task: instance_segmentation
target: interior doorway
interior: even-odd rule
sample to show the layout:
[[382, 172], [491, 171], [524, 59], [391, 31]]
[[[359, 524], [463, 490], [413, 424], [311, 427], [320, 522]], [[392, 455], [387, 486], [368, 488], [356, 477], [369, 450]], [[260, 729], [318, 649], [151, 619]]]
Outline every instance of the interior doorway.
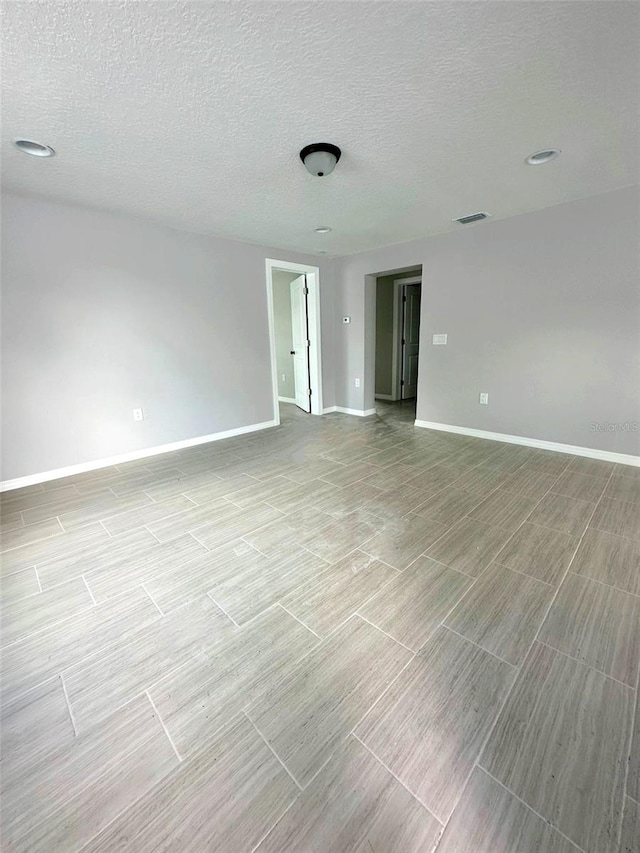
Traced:
[[393, 402], [407, 402], [407, 407], [414, 406], [417, 397], [422, 281], [422, 269], [418, 267], [376, 277], [376, 336], [375, 359], [375, 400]]
[[400, 364], [399, 378], [400, 390], [400, 400], [416, 399], [417, 393], [421, 291], [421, 281], [415, 282], [411, 280], [407, 282], [398, 282], [398, 286], [402, 294], [400, 300], [402, 311], [402, 318], [399, 331], [395, 336], [400, 338], [399, 360]]
[[296, 406], [299, 411], [310, 414], [322, 414], [322, 393], [319, 288], [319, 269], [289, 262], [266, 259], [266, 271], [274, 405], [274, 420], [280, 423], [280, 404]]
[[[305, 274], [293, 278], [289, 285], [288, 315], [281, 318], [285, 329], [291, 329], [289, 340], [291, 347], [289, 355], [292, 360], [293, 402], [301, 409], [306, 412], [311, 413], [311, 387], [309, 349], [310, 345], [308, 307], [308, 289]], [[278, 336], [278, 313], [276, 305], [276, 339]], [[286, 381], [286, 372], [279, 375], [279, 381]], [[290, 399], [279, 397], [281, 401], [291, 402]]]

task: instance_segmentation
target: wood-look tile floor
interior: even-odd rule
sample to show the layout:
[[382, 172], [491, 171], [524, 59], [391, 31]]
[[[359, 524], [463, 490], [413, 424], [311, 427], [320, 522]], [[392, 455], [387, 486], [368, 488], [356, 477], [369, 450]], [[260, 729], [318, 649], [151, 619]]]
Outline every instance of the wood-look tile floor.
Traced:
[[414, 428], [412, 405], [380, 403], [377, 416], [364, 419], [335, 414], [316, 419], [283, 405], [281, 427], [2, 494], [2, 686], [1, 749], [2, 849], [11, 853], [111, 851], [389, 853], [636, 853], [640, 850], [640, 707], [637, 701], [640, 654], [640, 479], [638, 469], [511, 445]]

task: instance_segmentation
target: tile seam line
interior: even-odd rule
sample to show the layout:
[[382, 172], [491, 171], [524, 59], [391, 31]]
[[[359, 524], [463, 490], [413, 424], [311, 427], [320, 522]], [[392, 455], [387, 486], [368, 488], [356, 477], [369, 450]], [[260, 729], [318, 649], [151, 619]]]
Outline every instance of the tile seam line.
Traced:
[[92, 590], [91, 590], [87, 581], [86, 576], [85, 574], [82, 574], [81, 577], [83, 581], [91, 599], [94, 606], [97, 606], [97, 602], [93, 594]]
[[[163, 674], [149, 685], [146, 692], [152, 691], [156, 687], [161, 684], [164, 679], [172, 676], [178, 673], [183, 669], [193, 663], [193, 659], [187, 659], [177, 667]], [[253, 617], [241, 626], [234, 625], [240, 632], [252, 623], [271, 611], [279, 607], [279, 602], [274, 602], [270, 607]], [[292, 669], [308, 655], [312, 651], [321, 644], [316, 642], [309, 650], [291, 664]], [[220, 641], [219, 649], [221, 650], [235, 638], [232, 636]], [[241, 706], [241, 713], [252, 704], [256, 700], [251, 699], [246, 705]], [[131, 700], [126, 700], [121, 707]], [[176, 611], [169, 611], [169, 615]], [[212, 648], [215, 651], [217, 644]]]
[[63, 675], [62, 673], [59, 673], [59, 677], [64, 695], [67, 706], [67, 708], [74, 733], [74, 738], [77, 739], [79, 735], [74, 716]]
[[[563, 532], [561, 531], [556, 531], [555, 528], [548, 528], [542, 525], [535, 524], [534, 522], [529, 522], [528, 520], [540, 504], [552, 491], [553, 487], [562, 474], [560, 473], [552, 485], [538, 500], [527, 515], [514, 530], [510, 531], [510, 535], [498, 552], [494, 556], [491, 562], [495, 562], [499, 563], [498, 557], [525, 524], [530, 523], [547, 530], [553, 530], [556, 532]], [[575, 549], [577, 551], [581, 541], [582, 537], [588, 526], [588, 524], [580, 537], [573, 536], [573, 538], [577, 538], [578, 542]], [[485, 497], [488, 498], [499, 491], [501, 487], [498, 487]], [[525, 462], [513, 472], [514, 474], [520, 472], [521, 470], [527, 463]], [[472, 521], [476, 520], [468, 514], [463, 517]], [[502, 529], [507, 530], [507, 528], [503, 528], [499, 525], [488, 525]], [[564, 577], [563, 577], [557, 586], [560, 586]], [[575, 555], [575, 551], [570, 562], [571, 563]], [[470, 511], [473, 512], [476, 507], [475, 507]], [[517, 494], [512, 492], [511, 492], [508, 494]], [[486, 569], [480, 574], [482, 574], [487, 570]], [[506, 569], [511, 567], [505, 566]], [[485, 522], [477, 522], [480, 523], [487, 523]], [[570, 533], [565, 535], [571, 535]]]
[[277, 754], [274, 749], [260, 730], [256, 724], [251, 718], [246, 710], [243, 709], [240, 713], [245, 717], [253, 728], [284, 770], [289, 778], [292, 780], [299, 792], [303, 792], [304, 788], [297, 780], [292, 773], [286, 766], [281, 758]]
[[522, 576], [538, 582], [550, 587], [555, 588], [555, 584], [542, 580], [534, 576], [513, 568], [509, 566], [494, 559], [491, 562], [487, 568], [491, 565], [497, 565], [509, 571]]
[[518, 669], [518, 665], [512, 663], [504, 658], [502, 658], [474, 641], [468, 638], [448, 625], [447, 626], [446, 621], [439, 626], [454, 634], [463, 640], [470, 643], [477, 648], [492, 657], [516, 670]]
[[605, 678], [610, 680], [635, 693], [635, 687], [631, 684], [625, 682], [595, 667], [576, 657], [565, 652], [546, 642], [536, 638], [536, 643], [549, 649], [564, 657], [574, 661]]
[[323, 638], [318, 634], [308, 625], [304, 621], [299, 618], [286, 607], [283, 605], [281, 600], [276, 602], [276, 606], [278, 606], [283, 610], [303, 627], [308, 630], [321, 641]]
[[[54, 516], [60, 525], [61, 529], [55, 533], [44, 537], [34, 539], [34, 540], [4, 549], [0, 553], [0, 558], [10, 554], [22, 547], [26, 547], [56, 540], [60, 540], [67, 532], [61, 525], [57, 516]], [[30, 525], [26, 525], [25, 527], [17, 528], [17, 530], [27, 530]], [[38, 524], [40, 522], [33, 522], [34, 524]], [[44, 519], [47, 521], [51, 519]]]
[[[518, 680], [544, 622], [550, 610], [572, 562], [583, 538], [580, 537], [568, 566], [552, 598], [550, 603], [541, 620], [535, 635], [520, 663], [515, 669], [514, 675], [490, 727], [478, 751], [474, 762], [456, 799], [452, 814], [460, 801], [475, 767], [479, 765], [488, 743]], [[510, 541], [518, 530], [526, 523], [527, 519], [551, 490], [551, 487], [536, 503], [530, 512], [516, 529], [508, 541]]]
[[477, 767], [503, 789], [525, 806], [528, 810], [534, 814], [561, 836], [568, 841], [581, 853], [587, 852], [574, 841], [565, 834], [553, 823], [544, 817], [516, 794], [509, 788], [501, 782], [482, 766], [478, 764]]
[[298, 800], [300, 792], [297, 793], [276, 820], [262, 836], [254, 847], [252, 847], [250, 853], [255, 853], [270, 834], [295, 804]]
[[[49, 623], [26, 634], [22, 634], [10, 642], [0, 646], [0, 650], [3, 654], [8, 650], [32, 637], [37, 636], [48, 630], [53, 629], [68, 621], [72, 622], [78, 617], [100, 606], [94, 602], [80, 609], [75, 615], [67, 616]], [[83, 579], [83, 576], [77, 575], [67, 581], [45, 590], [33, 594], [25, 598], [44, 595], [48, 592], [57, 589], [61, 586], [70, 581]], [[20, 601], [26, 599], [17, 599]]]
[[161, 617], [165, 617], [165, 614], [156, 601], [147, 588], [146, 582], [141, 582], [139, 585], [143, 590], [151, 601], [158, 611]]
[[[403, 572], [396, 569], [383, 561], [372, 558], [373, 559], [395, 572], [396, 573], [387, 579], [381, 586], [362, 602], [358, 606], [356, 610], [354, 610], [345, 617], [340, 624], [331, 630], [335, 630], [355, 615], [361, 616], [358, 611], [378, 595], [382, 593], [387, 586]], [[355, 549], [355, 551], [350, 552], [347, 556], [353, 553], [360, 549]], [[361, 552], [370, 557], [372, 556], [365, 552]], [[279, 604], [285, 609], [284, 605], [282, 605], [280, 600]], [[291, 593], [295, 593], [295, 588]]]
[[[636, 670], [636, 686], [635, 695], [631, 711], [626, 753], [625, 770], [622, 791], [622, 807], [620, 810], [620, 820], [617, 837], [617, 842], [619, 847], [621, 846], [624, 821], [625, 799], [628, 795], [628, 789], [632, 751], [634, 741], [634, 737], [640, 736], [634, 730], [635, 726], [634, 721], [638, 711], [639, 700], [638, 699], [638, 693], [640, 693], [640, 673]], [[634, 798], [629, 798], [637, 802]]]
[[[165, 678], [169, 678], [177, 673], [193, 661], [189, 658], [178, 665], [170, 665], [161, 677], [143, 689], [137, 689], [128, 694], [126, 698], [115, 707], [108, 708], [107, 712], [102, 714], [97, 717], [97, 722], [104, 722], [118, 710], [126, 705], [137, 697], [146, 695], [151, 700], [150, 691], [156, 686]], [[75, 668], [83, 662], [78, 663], [66, 668], [63, 673]], [[158, 617], [154, 622], [167, 617]], [[215, 650], [215, 644], [211, 649]], [[111, 654], [111, 650], [106, 650]], [[225, 645], [224, 641], [220, 644]]]
[[240, 629], [241, 627], [220, 604], [213, 596], [209, 590], [205, 594], [220, 610], [231, 622], [236, 628]]
[[[455, 810], [465, 789], [472, 772], [484, 750], [486, 744], [509, 697], [520, 672], [521, 668], [529, 653], [530, 646], [519, 665], [511, 664], [464, 637], [446, 625], [446, 621], [461, 601], [468, 595], [484, 572], [481, 572], [473, 581], [465, 592], [454, 604], [440, 622], [430, 633], [420, 648], [398, 673], [397, 675], [380, 696], [358, 721], [350, 733], [356, 737], [355, 730], [366, 717], [375, 707], [385, 694], [389, 691], [404, 669], [406, 669], [419, 653], [427, 644], [433, 636], [436, 630], [441, 627], [469, 642], [494, 658], [509, 666], [515, 671], [508, 690], [506, 691], [504, 700], [499, 708], [492, 725], [478, 752], [476, 760], [462, 786], [451, 813]], [[402, 699], [401, 695], [392, 708], [396, 708]], [[531, 511], [535, 511], [535, 506]]]
[[[107, 831], [121, 818], [125, 815], [154, 790], [163, 784], [170, 775], [179, 771], [181, 762], [175, 767], [168, 768], [153, 785], [144, 791], [123, 808], [112, 818], [86, 841], [81, 847], [77, 849], [74, 853], [81, 853], [88, 852], [94, 841]], [[131, 840], [135, 840], [138, 836], [137, 832]], [[144, 692], [138, 694], [138, 696], [145, 696]]]
[[[445, 624], [444, 624], [458, 604], [475, 584], [478, 578], [475, 578], [463, 595], [452, 606], [437, 625], [435, 625], [417, 651], [407, 649], [412, 652], [412, 656], [392, 680], [381, 694], [370, 707], [356, 723], [350, 732], [355, 734], [355, 730], [389, 690], [409, 664], [413, 661], [432, 638], [440, 626], [450, 631]], [[396, 708], [402, 698], [400, 696], [392, 708]], [[358, 612], [355, 615], [367, 622]], [[376, 627], [373, 623], [369, 623]], [[409, 648], [405, 646], [403, 648]], [[496, 657], [494, 654], [492, 657]]]
[[[477, 509], [480, 505], [482, 503], [500, 491], [502, 487], [499, 485], [482, 496], [478, 503], [476, 504], [455, 522], [454, 524], [450, 525], [449, 530], [464, 520], [469, 519], [470, 521], [482, 524], [486, 524], [488, 526], [506, 530], [508, 528], [504, 528], [499, 525], [491, 525], [486, 522], [479, 521], [471, 516], [471, 513]], [[505, 547], [508, 542], [526, 521], [526, 517], [523, 522], [521, 522], [515, 530], [511, 531], [511, 535], [503, 547]], [[512, 476], [520, 472], [524, 467], [528, 463], [524, 462], [514, 470], [511, 474]], [[535, 510], [537, 506], [549, 492], [550, 488], [539, 500], [536, 504], [532, 509], [531, 512]], [[460, 491], [465, 491], [465, 493], [474, 496], [472, 492], [467, 492], [463, 489]], [[518, 494], [513, 492], [508, 492], [508, 494]], [[431, 497], [437, 497], [435, 495]], [[423, 504], [427, 502], [426, 500]], [[434, 545], [437, 543], [433, 543]]]
[[[84, 843], [82, 847], [77, 849], [76, 853], [82, 853], [101, 833], [105, 831], [117, 820], [128, 811], [134, 807], [142, 798], [155, 788], [164, 782], [165, 778], [171, 773], [177, 771], [178, 767], [169, 768], [153, 785], [137, 797], [120, 811]], [[41, 818], [37, 818], [32, 826], [25, 831], [27, 832], [31, 829], [41, 826], [47, 819], [60, 811], [63, 805], [62, 803]], [[145, 736], [140, 744], [131, 751], [136, 753], [150, 738]], [[144, 696], [144, 692], [137, 695]], [[63, 803], [69, 802], [68, 798]], [[119, 708], [124, 707], [127, 703]], [[24, 837], [24, 832], [21, 837]]]
[[[122, 639], [121, 637], [106, 645], [96, 650], [70, 665], [63, 668], [62, 672], [67, 672], [104, 653], [112, 651]], [[17, 701], [50, 681], [55, 677], [55, 673], [11, 697], [3, 707], [6, 708], [13, 704]], [[154, 624], [164, 618], [158, 614], [147, 622], [143, 623], [143, 627]], [[130, 633], [134, 633], [137, 629], [133, 629]], [[93, 609], [93, 607], [86, 609], [89, 610]], [[6, 646], [4, 650], [11, 646]], [[41, 630], [47, 630], [46, 628]]]
[[585, 574], [571, 571], [569, 573], [576, 577], [592, 582], [610, 589], [630, 596], [633, 598], [640, 598], [640, 592], [636, 593], [626, 590], [621, 587], [597, 579]]
[[413, 656], [417, 654], [417, 651], [407, 646], [399, 640], [394, 637], [372, 622], [357, 611], [353, 615], [360, 619], [391, 640], [406, 650]]
[[352, 732], [348, 735], [353, 737], [375, 760], [382, 767], [406, 790], [415, 801], [419, 803], [436, 822], [444, 829], [448, 821], [444, 821], [440, 818], [406, 785], [379, 757], [359, 736]]
[[[555, 602], [566, 577], [569, 574], [571, 566], [579, 549], [589, 524], [589, 522], [587, 522], [565, 571], [550, 602], [539, 624], [538, 629], [519, 667], [502, 704], [496, 716], [487, 736], [482, 745], [478, 753], [471, 772], [468, 777], [462, 790], [463, 791], [467, 784], [473, 770], [477, 766], [481, 766], [484, 771], [481, 763], [486, 747], [492, 734], [495, 729], [505, 707], [514, 690], [514, 687], [521, 675], [525, 664], [534, 646], [550, 612]], [[619, 841], [622, 827], [622, 809], [617, 830], [616, 837]], [[594, 506], [589, 521], [593, 516], [602, 497]], [[531, 511], [534, 512], [538, 504], [545, 498], [545, 494]], [[626, 775], [625, 784], [622, 791], [626, 790]], [[611, 471], [608, 479], [611, 479], [612, 473]], [[628, 761], [625, 770], [628, 771]], [[461, 794], [456, 804], [460, 801]]]
[[[407, 661], [399, 670], [386, 687], [382, 691], [372, 704], [362, 715], [352, 727], [347, 736], [352, 735], [356, 736], [356, 730], [392, 687], [407, 667], [415, 660], [417, 653], [413, 653], [411, 657]], [[396, 707], [397, 703], [395, 703], [394, 708]]]
[[178, 760], [179, 764], [182, 763], [183, 759], [179, 752], [175, 743], [164, 721], [151, 696], [148, 690], [145, 690], [144, 692], [155, 714]]
[[588, 529], [609, 535], [617, 538], [622, 539], [636, 543], [638, 546], [640, 543], [640, 538], [636, 538], [619, 534], [593, 526], [588, 525], [587, 528]]

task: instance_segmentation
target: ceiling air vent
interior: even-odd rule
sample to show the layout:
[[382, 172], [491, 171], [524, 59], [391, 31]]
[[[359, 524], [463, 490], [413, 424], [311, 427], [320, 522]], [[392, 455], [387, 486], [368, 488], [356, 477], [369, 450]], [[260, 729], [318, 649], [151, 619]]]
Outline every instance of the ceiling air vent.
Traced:
[[483, 211], [477, 213], [465, 216], [452, 220], [454, 222], [461, 224], [467, 224], [482, 220], [487, 218], [491, 215]]

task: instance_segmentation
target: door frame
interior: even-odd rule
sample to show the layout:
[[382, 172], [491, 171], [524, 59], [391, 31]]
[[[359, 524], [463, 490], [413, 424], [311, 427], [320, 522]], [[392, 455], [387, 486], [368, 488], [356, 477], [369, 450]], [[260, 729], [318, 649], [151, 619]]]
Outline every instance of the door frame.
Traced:
[[401, 400], [401, 375], [402, 369], [401, 346], [403, 317], [402, 302], [402, 289], [404, 285], [417, 284], [422, 284], [422, 275], [408, 277], [394, 280], [393, 311], [392, 365], [392, 382], [390, 399], [394, 401]]
[[320, 267], [267, 258], [265, 262], [268, 318], [270, 346], [273, 403], [274, 422], [280, 424], [275, 336], [275, 324], [273, 290], [273, 271], [275, 270], [306, 275], [308, 294], [308, 317], [310, 341], [309, 354], [309, 367], [311, 395], [311, 415], [322, 415], [323, 411], [321, 339], [320, 296]]

